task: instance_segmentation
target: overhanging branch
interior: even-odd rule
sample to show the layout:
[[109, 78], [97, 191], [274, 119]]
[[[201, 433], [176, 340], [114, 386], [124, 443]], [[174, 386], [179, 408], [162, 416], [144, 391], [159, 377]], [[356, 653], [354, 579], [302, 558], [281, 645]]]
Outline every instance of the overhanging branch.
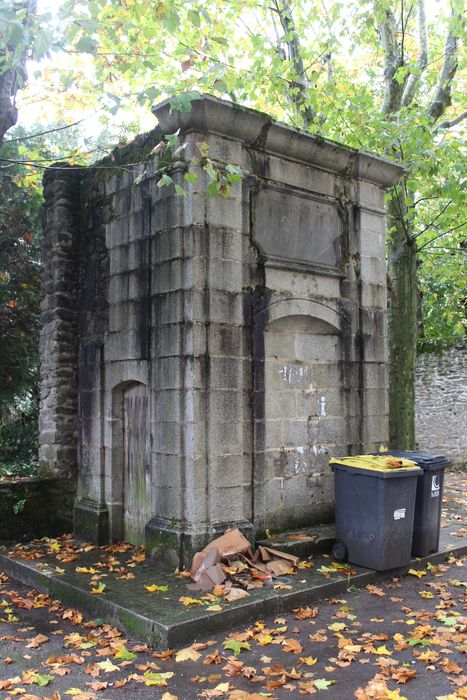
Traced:
[[428, 230], [433, 227], [435, 223], [445, 212], [453, 202], [452, 200], [449, 200], [442, 208], [431, 222], [426, 226], [417, 234], [411, 237], [414, 239], [414, 240], [418, 238], [422, 235]]
[[[437, 87], [434, 97], [428, 109], [429, 116], [435, 121], [440, 117], [451, 104], [451, 95], [452, 83], [458, 67], [458, 38], [451, 26], [448, 32], [446, 39], [443, 65], [441, 69]], [[452, 20], [456, 19], [454, 12]]]
[[403, 89], [403, 85], [400, 85], [395, 78], [397, 70], [402, 66], [402, 57], [400, 47], [397, 40], [397, 23], [393, 12], [389, 8], [385, 10], [385, 19], [380, 25], [380, 29], [381, 41], [385, 58], [384, 81], [384, 96], [381, 111], [387, 114], [391, 114], [395, 112], [400, 108]]
[[463, 222], [454, 227], [451, 228], [445, 231], [440, 232], [440, 233], [425, 243], [421, 246], [417, 248], [417, 253], [418, 253], [426, 247], [428, 246], [436, 240], [454, 231], [459, 229], [467, 224], [467, 221], [463, 221]]
[[466, 110], [459, 115], [451, 120], [448, 120], [444, 121], [437, 126], [437, 130], [446, 129], [452, 128], [453, 127], [460, 123], [465, 119], [467, 118], [467, 110]]
[[426, 15], [425, 4], [424, 0], [418, 0], [417, 4], [418, 16], [418, 28], [419, 51], [417, 62], [417, 66], [419, 71], [419, 75], [410, 75], [405, 86], [402, 98], [402, 105], [407, 106], [413, 101], [419, 84], [421, 75], [427, 66], [429, 58], [428, 47], [428, 37]]
[[293, 102], [302, 116], [305, 126], [308, 127], [315, 121], [317, 115], [309, 104], [308, 90], [312, 87], [308, 83], [302, 55], [301, 48], [293, 17], [291, 8], [287, 0], [274, 0], [274, 6], [283, 30], [284, 34], [283, 40], [287, 47], [289, 59], [293, 66], [296, 77], [296, 82], [293, 87], [297, 89], [297, 92], [289, 93], [291, 102]]

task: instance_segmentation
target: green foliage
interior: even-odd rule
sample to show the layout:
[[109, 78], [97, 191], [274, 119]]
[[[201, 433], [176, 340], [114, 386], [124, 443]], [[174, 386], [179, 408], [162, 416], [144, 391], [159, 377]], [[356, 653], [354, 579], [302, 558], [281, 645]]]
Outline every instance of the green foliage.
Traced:
[[[0, 409], [16, 397], [28, 392], [37, 383], [38, 359], [38, 342], [40, 307], [40, 241], [41, 237], [40, 216], [42, 201], [40, 191], [34, 181], [23, 167], [13, 163], [9, 168], [3, 168], [0, 178], [0, 383]], [[18, 152], [16, 144], [2, 147], [2, 157], [14, 160]]]
[[26, 504], [26, 499], [19, 499], [13, 506], [13, 511], [15, 515], [19, 514], [23, 511]]
[[37, 420], [37, 402], [30, 400], [24, 400], [21, 402], [17, 402], [15, 406], [10, 406], [9, 411], [0, 422], [0, 478], [14, 478], [34, 475], [38, 471], [37, 454], [38, 443]]
[[467, 296], [465, 282], [465, 272], [467, 249], [467, 226], [464, 214], [465, 175], [463, 171], [465, 156], [463, 145], [459, 135], [446, 134], [434, 150], [425, 154], [429, 164], [419, 164], [418, 169], [423, 175], [418, 182], [418, 200], [415, 220], [418, 254], [418, 273], [423, 327], [419, 345], [420, 350], [442, 350], [457, 344], [467, 335]]
[[[156, 3], [63, 0], [60, 7], [59, 40], [55, 24], [39, 21], [28, 27], [22, 21], [19, 0], [0, 0], [0, 18], [11, 19], [9, 34], [0, 46], [3, 66], [19, 64], [30, 33], [36, 57], [63, 46], [62, 60], [47, 68], [48, 83], [60, 85], [55, 97], [64, 115], [78, 108], [98, 108], [103, 119], [126, 112], [132, 115], [132, 130], [154, 101], [169, 97], [172, 109], [188, 111], [201, 92], [209, 92], [255, 108], [317, 135], [396, 159], [404, 164], [408, 172], [400, 188], [389, 193], [397, 224], [389, 233], [390, 250], [416, 245], [419, 263], [417, 271], [423, 312], [422, 328], [427, 342], [451, 343], [465, 334], [465, 293], [461, 280], [465, 251], [462, 211], [464, 150], [460, 127], [444, 128], [431, 110], [445, 62], [455, 55], [454, 43], [447, 51], [446, 40], [450, 35], [460, 41], [463, 29], [459, 0], [430, 3], [427, 30], [427, 62], [422, 62], [416, 15], [424, 3], [415, 4], [401, 17], [401, 5], [393, 0], [329, 2], [324, 10], [320, 0], [287, 3], [282, 0], [160, 0]], [[38, 197], [20, 192], [28, 182], [24, 171], [5, 170], [11, 181], [0, 185], [8, 200], [7, 215], [0, 215], [0, 236], [7, 236], [9, 253], [0, 252], [0, 330], [7, 340], [0, 348], [0, 396], [11, 400], [32, 381], [37, 363], [32, 349], [37, 340], [37, 283], [31, 271], [36, 270], [38, 237], [27, 217]], [[213, 196], [226, 196], [243, 175], [237, 165], [211, 161], [206, 145], [200, 144], [200, 156], [185, 167], [184, 182], [193, 185], [199, 176], [207, 177], [208, 193]], [[441, 107], [442, 119], [453, 120], [462, 108], [462, 65], [441, 86], [450, 90]], [[177, 156], [178, 134], [168, 135], [161, 156], [160, 186], [173, 186], [180, 195], [184, 191], [170, 169]], [[394, 19], [394, 40], [397, 68], [389, 81], [390, 50], [384, 42], [385, 22], [392, 12]], [[70, 157], [90, 160], [102, 151], [97, 147], [84, 154], [81, 144]], [[9, 257], [23, 263], [13, 278], [2, 261]], [[413, 98], [403, 102], [401, 92], [413, 83]], [[396, 94], [390, 108], [385, 106], [388, 89]], [[64, 151], [57, 134], [57, 154]], [[32, 232], [32, 244], [22, 234]], [[45, 160], [30, 165], [43, 168]]]
[[458, 344], [467, 334], [467, 296], [465, 284], [465, 258], [467, 253], [466, 244], [459, 240], [445, 241], [428, 247], [420, 252], [420, 264], [419, 271], [423, 324], [423, 337], [419, 340], [420, 349], [425, 350], [440, 350]]
[[[97, 137], [91, 138], [82, 134], [78, 126], [64, 129], [61, 123], [34, 129], [32, 134], [19, 127], [11, 131], [1, 149], [0, 190], [0, 416], [14, 417], [17, 413], [21, 419], [22, 411], [18, 406], [32, 396], [36, 397], [38, 392], [38, 344], [40, 323], [41, 265], [40, 249], [42, 234], [41, 220], [43, 203], [41, 180], [43, 171], [47, 164], [61, 156], [73, 163], [76, 159], [92, 161], [106, 153], [108, 143], [115, 140], [115, 132], [102, 131]], [[26, 464], [33, 455], [15, 457], [17, 465]], [[12, 462], [2, 452], [2, 440], [0, 436], [0, 461]], [[30, 434], [35, 454], [37, 436], [34, 429]], [[25, 468], [18, 466], [19, 472]]]
[[[209, 148], [207, 143], [200, 141], [197, 145], [200, 157], [193, 157], [185, 162], [184, 180], [192, 185], [196, 183], [198, 179], [197, 169], [207, 174], [208, 178], [207, 191], [210, 196], [216, 196], [229, 197], [231, 186], [242, 181], [244, 173], [241, 167], [224, 161], [215, 161], [209, 158]], [[158, 171], [160, 175], [157, 185], [160, 189], [173, 185], [177, 195], [185, 197], [186, 191], [174, 180], [173, 171], [173, 166], [182, 155], [185, 144], [179, 145], [179, 138], [178, 133], [169, 135], [153, 149], [152, 154], [156, 153], [159, 157], [159, 167]], [[135, 184], [140, 184], [145, 176], [145, 171], [135, 180]]]
[[[19, 74], [19, 80], [22, 81], [22, 75], [23, 54], [25, 50], [31, 43], [32, 30], [31, 23], [27, 21], [28, 14], [27, 3], [22, 0], [0, 0], [0, 23], [2, 30], [0, 33], [0, 74], [12, 69], [20, 69]], [[40, 33], [42, 38], [38, 41], [39, 47], [36, 55], [39, 57], [45, 53], [41, 49], [41, 42], [46, 29], [42, 29]]]
[[248, 642], [240, 642], [234, 639], [229, 639], [223, 642], [223, 646], [224, 650], [232, 651], [235, 656], [237, 656], [244, 650], [249, 650], [252, 648]]
[[[252, 0], [212, 1], [207, 4], [199, 0], [161, 0], [155, 9], [151, 3], [111, 3], [99, 0], [82, 5], [69, 1], [63, 5], [63, 16], [69, 22], [72, 50], [91, 52], [93, 69], [84, 79], [84, 84], [112, 86], [112, 104], [123, 108], [136, 101], [147, 109], [158, 98], [169, 95], [173, 109], [187, 111], [200, 92], [207, 91], [252, 106], [319, 135], [400, 160], [407, 168], [406, 201], [401, 204], [401, 217], [409, 238], [415, 235], [421, 252], [419, 269], [426, 337], [457, 337], [463, 333], [463, 295], [457, 277], [463, 256], [438, 254], [443, 281], [434, 279], [438, 256], [429, 241], [457, 226], [462, 201], [461, 170], [465, 157], [459, 130], [440, 132], [428, 109], [435, 95], [445, 54], [446, 33], [462, 34], [461, 14], [452, 15], [447, 1], [428, 8], [428, 65], [420, 65], [416, 7], [401, 19], [399, 4], [392, 0], [332, 2], [327, 5], [325, 14], [319, 0], [296, 3], [285, 13], [287, 3]], [[402, 51], [402, 63], [394, 73], [393, 83], [403, 90], [411, 80], [416, 82], [413, 99], [404, 104], [398, 103], [392, 113], [382, 109], [387, 55], [380, 36], [388, 12], [394, 12], [397, 50]], [[236, 174], [205, 163], [209, 195], [225, 195]], [[450, 98], [445, 107], [448, 118], [455, 116], [462, 101], [460, 69], [450, 82]], [[443, 244], [459, 249], [459, 228]], [[161, 176], [160, 186], [172, 184], [169, 172]], [[195, 173], [189, 172], [184, 179], [194, 182]], [[293, 47], [301, 62], [294, 60]]]

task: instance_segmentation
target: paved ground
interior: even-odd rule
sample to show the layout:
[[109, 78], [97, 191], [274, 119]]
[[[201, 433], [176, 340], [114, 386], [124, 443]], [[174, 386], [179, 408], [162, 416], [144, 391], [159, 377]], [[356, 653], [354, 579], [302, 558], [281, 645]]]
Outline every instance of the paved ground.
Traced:
[[[163, 698], [175, 698], [217, 697], [242, 699], [267, 697], [281, 699], [319, 693], [330, 700], [346, 698], [407, 698], [411, 700], [443, 697], [466, 698], [465, 654], [467, 650], [466, 618], [462, 616], [462, 602], [465, 594], [467, 562], [451, 557], [450, 562], [405, 577], [361, 590], [350, 590], [343, 596], [273, 618], [266, 618], [247, 628], [239, 628], [205, 638], [201, 629], [199, 642], [181, 650], [153, 653], [132, 639], [124, 638], [113, 628], [83, 620], [77, 611], [69, 610], [4, 577], [0, 589], [0, 688], [0, 698], [10, 698], [22, 687], [27, 694], [22, 698], [66, 698], [72, 688], [76, 698]], [[371, 694], [379, 684], [380, 694]]]
[[[306, 605], [294, 612], [266, 617], [247, 627], [239, 627], [206, 636], [201, 625], [196, 643], [182, 649], [154, 652], [136, 640], [97, 620], [89, 620], [76, 610], [66, 608], [0, 573], [0, 700], [19, 696], [26, 700], [76, 698], [82, 700], [91, 699], [151, 698], [164, 700], [218, 697], [228, 700], [258, 700], [267, 697], [278, 700], [316, 694], [328, 699], [389, 700], [393, 698], [458, 700], [467, 697], [465, 659], [467, 649], [466, 620], [462, 615], [462, 603], [465, 595], [467, 559], [451, 556], [446, 564], [415, 566], [412, 574], [355, 590], [350, 579], [348, 589], [333, 599]], [[449, 476], [443, 519], [443, 535], [459, 542], [464, 534], [465, 475], [458, 473]]]

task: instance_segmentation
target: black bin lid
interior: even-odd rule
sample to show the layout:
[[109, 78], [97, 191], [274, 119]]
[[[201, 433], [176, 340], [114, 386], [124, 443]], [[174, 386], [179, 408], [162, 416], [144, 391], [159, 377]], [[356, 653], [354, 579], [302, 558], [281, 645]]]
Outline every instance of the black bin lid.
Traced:
[[382, 453], [374, 453], [377, 454], [384, 454], [407, 459], [414, 461], [417, 465], [426, 470], [432, 470], [443, 469], [453, 465], [446, 457], [442, 455], [419, 451], [409, 451], [389, 450], [388, 452]]

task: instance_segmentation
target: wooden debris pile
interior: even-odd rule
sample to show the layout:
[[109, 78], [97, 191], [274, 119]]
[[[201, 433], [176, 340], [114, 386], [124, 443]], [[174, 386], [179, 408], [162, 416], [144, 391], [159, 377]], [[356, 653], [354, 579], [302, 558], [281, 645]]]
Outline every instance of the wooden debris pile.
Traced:
[[202, 550], [194, 555], [190, 570], [186, 575], [194, 582], [187, 585], [190, 590], [196, 590], [220, 593], [228, 600], [234, 600], [249, 596], [248, 591], [263, 586], [279, 576], [293, 575], [297, 569], [299, 558], [291, 554], [260, 545], [255, 551], [251, 544], [238, 529], [231, 529], [211, 542]]

